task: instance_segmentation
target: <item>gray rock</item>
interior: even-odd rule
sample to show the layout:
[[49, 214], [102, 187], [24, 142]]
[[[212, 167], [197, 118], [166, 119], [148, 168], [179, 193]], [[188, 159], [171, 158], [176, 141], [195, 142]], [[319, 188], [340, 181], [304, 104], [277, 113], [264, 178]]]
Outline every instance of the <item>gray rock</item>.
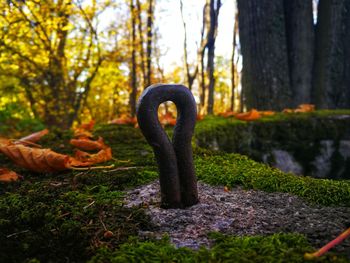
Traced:
[[272, 153], [273, 156], [275, 161], [273, 165], [275, 167], [285, 172], [290, 172], [298, 175], [302, 175], [303, 173], [303, 169], [301, 165], [297, 162], [291, 154], [286, 151], [282, 150], [273, 150]]

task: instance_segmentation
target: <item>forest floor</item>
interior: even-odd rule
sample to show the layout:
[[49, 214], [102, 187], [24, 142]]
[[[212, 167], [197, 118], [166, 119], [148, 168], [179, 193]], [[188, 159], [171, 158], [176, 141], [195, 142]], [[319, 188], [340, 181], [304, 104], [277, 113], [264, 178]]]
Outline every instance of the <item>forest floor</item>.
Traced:
[[[101, 136], [112, 149], [113, 159], [102, 165], [114, 165], [113, 169], [79, 171], [73, 170], [57, 173], [32, 173], [13, 165], [8, 158], [1, 156], [0, 166], [12, 169], [24, 177], [22, 181], [0, 184], [0, 258], [2, 262], [188, 262], [304, 262], [303, 253], [314, 251], [334, 238], [348, 227], [350, 215], [350, 182], [346, 180], [328, 180], [294, 176], [256, 162], [244, 156], [211, 151], [194, 146], [195, 163], [199, 184], [200, 203], [190, 208], [164, 210], [159, 207], [159, 186], [157, 182], [158, 174], [152, 151], [139, 130], [125, 125], [102, 125], [94, 130], [94, 137]], [[44, 147], [50, 148], [60, 153], [71, 154], [74, 148], [69, 144], [73, 132], [52, 131], [39, 142]], [[350, 262], [350, 243], [349, 239], [321, 258], [320, 262]]]

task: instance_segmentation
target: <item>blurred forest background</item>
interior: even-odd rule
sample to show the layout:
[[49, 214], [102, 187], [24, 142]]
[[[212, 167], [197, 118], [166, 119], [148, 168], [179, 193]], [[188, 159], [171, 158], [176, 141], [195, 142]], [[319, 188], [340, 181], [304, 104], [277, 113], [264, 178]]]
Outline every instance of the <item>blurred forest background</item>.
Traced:
[[[125, 114], [134, 116], [137, 99], [146, 86], [156, 83], [183, 83], [194, 93], [200, 113], [205, 115], [229, 111], [243, 111], [255, 108], [262, 110], [280, 110], [293, 107], [303, 103], [315, 104], [318, 109], [350, 108], [350, 0], [133, 0], [0, 0], [0, 123], [27, 126], [43, 125], [70, 128], [73, 123], [93, 119], [99, 122], [107, 122]], [[221, 35], [226, 47], [230, 47], [230, 54], [220, 55], [216, 47], [218, 34], [229, 31], [228, 36]], [[166, 59], [171, 45], [165, 44], [174, 41], [182, 47], [174, 62]], [[173, 17], [168, 14], [175, 14], [179, 20], [165, 31], [162, 24]], [[174, 111], [174, 106], [169, 104], [163, 107], [162, 111]], [[181, 32], [181, 37], [168, 39], [169, 35]], [[198, 33], [194, 37], [193, 28], [195, 24]], [[219, 17], [225, 11], [225, 19]]]

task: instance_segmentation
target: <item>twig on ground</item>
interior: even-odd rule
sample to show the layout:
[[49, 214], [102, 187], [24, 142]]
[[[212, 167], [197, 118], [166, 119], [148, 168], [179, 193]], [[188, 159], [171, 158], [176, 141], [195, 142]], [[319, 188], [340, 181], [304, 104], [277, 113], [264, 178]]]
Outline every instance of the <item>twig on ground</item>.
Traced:
[[87, 167], [72, 167], [69, 169], [80, 171], [96, 170], [99, 169], [109, 169], [114, 167], [114, 164], [107, 166], [103, 166]]
[[118, 171], [122, 171], [135, 169], [144, 168], [143, 166], [133, 166], [129, 167], [119, 167], [115, 169], [106, 171], [102, 171], [105, 173], [113, 172]]
[[16, 236], [20, 234], [29, 232], [29, 230], [25, 230], [23, 231], [22, 231], [10, 234], [5, 237], [9, 238], [13, 236]]
[[83, 207], [84, 211], [85, 210], [91, 206], [96, 202], [94, 201], [91, 202], [91, 203]]

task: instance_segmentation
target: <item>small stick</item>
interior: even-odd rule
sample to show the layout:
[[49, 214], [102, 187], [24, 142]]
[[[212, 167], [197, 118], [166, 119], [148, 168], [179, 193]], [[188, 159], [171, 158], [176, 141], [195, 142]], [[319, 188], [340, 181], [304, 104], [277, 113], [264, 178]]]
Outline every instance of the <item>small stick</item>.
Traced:
[[99, 216], [99, 219], [105, 231], [109, 231], [108, 230], [106, 227], [106, 226], [102, 220], [101, 216]]
[[70, 214], [70, 212], [68, 212], [63, 214], [57, 217], [59, 218], [59, 219], [64, 217]]
[[83, 207], [84, 211], [85, 210], [91, 206], [96, 202], [94, 201], [91, 202], [91, 203]]
[[124, 163], [128, 163], [132, 161], [130, 160], [121, 160], [114, 158], [111, 159], [117, 162]]
[[103, 166], [87, 167], [70, 167], [70, 169], [80, 171], [86, 171], [90, 170], [103, 169], [110, 169], [114, 167], [114, 164], [107, 166]]
[[132, 170], [133, 169], [144, 168], [142, 167], [133, 166], [131, 167], [119, 167], [115, 169], [107, 171], [102, 171], [105, 173], [113, 172], [118, 171]]
[[314, 259], [321, 256], [327, 252], [330, 249], [336, 245], [340, 243], [349, 236], [350, 236], [350, 228], [347, 229], [347, 230], [342, 233], [337, 237], [321, 248], [317, 251], [313, 253], [305, 253], [304, 256], [305, 259], [310, 260]]
[[29, 232], [29, 230], [25, 230], [23, 231], [18, 232], [11, 234], [10, 234], [5, 237], [9, 238], [13, 236], [14, 236], [24, 233]]

